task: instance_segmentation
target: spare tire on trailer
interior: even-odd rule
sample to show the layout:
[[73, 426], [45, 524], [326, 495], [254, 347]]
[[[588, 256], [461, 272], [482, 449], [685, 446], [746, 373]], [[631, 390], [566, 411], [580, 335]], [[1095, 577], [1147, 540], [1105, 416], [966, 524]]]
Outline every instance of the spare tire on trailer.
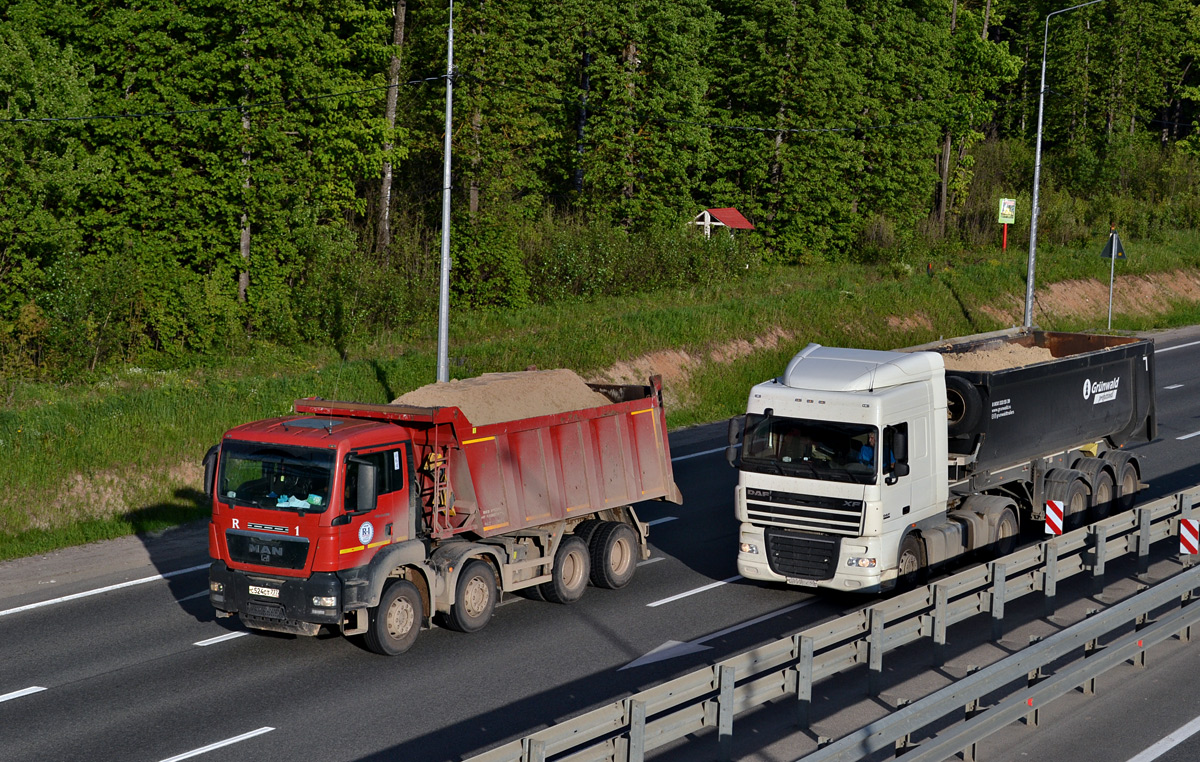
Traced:
[[947, 407], [947, 432], [950, 437], [971, 433], [979, 423], [983, 410], [983, 400], [977, 388], [964, 377], [946, 375]]

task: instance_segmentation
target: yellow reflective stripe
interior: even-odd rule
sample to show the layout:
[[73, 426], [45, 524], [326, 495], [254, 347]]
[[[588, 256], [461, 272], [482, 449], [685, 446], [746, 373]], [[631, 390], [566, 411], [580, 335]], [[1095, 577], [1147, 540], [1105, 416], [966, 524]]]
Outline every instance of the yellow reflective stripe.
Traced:
[[494, 529], [505, 527], [509, 525], [509, 522], [505, 522], [490, 526], [485, 526], [483, 531], [490, 531]]
[[633, 411], [629, 414], [634, 415], [635, 415], [644, 413], [653, 412], [653, 408], [642, 410], [637, 411]]
[[391, 540], [385, 540], [373, 543], [366, 546], [368, 548], [375, 548], [387, 544], [391, 542]]
[[482, 442], [491, 441], [495, 439], [495, 436], [487, 437], [464, 441], [462, 444], [465, 445]]
[[344, 548], [339, 551], [340, 554], [344, 554], [361, 551], [365, 549], [365, 546], [356, 546], [358, 547]]

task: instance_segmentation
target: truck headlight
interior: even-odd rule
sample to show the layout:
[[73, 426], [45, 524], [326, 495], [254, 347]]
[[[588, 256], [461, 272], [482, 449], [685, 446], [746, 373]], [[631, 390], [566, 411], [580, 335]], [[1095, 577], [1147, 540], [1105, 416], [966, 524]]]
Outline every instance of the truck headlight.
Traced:
[[739, 546], [740, 553], [753, 554], [757, 555], [759, 553], [757, 545], [750, 543], [741, 542]]
[[337, 596], [314, 596], [312, 599], [312, 605], [315, 607], [336, 607], [337, 603]]
[[847, 560], [847, 567], [866, 568], [875, 568], [877, 564], [876, 558], [864, 557], [852, 557]]
[[216, 581], [210, 580], [210, 592], [217, 594], [223, 594], [224, 588], [223, 583]]

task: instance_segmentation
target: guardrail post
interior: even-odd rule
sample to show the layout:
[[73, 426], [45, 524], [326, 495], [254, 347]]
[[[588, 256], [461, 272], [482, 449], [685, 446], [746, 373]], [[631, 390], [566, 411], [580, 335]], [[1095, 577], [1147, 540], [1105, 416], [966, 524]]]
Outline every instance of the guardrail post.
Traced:
[[643, 701], [628, 698], [626, 710], [629, 725], [628, 740], [625, 756], [626, 762], [644, 762], [645, 741], [646, 705]]
[[810, 725], [810, 712], [812, 696], [812, 681], [814, 654], [814, 642], [811, 636], [798, 634], [793, 636], [793, 655], [799, 659], [795, 668], [797, 711], [797, 725], [804, 729], [808, 729]]
[[873, 607], [869, 611], [868, 670], [868, 695], [872, 698], [878, 697], [881, 693], [884, 623], [884, 616], [882, 611]]
[[[1145, 650], [1142, 646], [1142, 641], [1139, 640], [1138, 645], [1140, 649], [1135, 657], [1131, 660], [1134, 667], [1143, 668], [1146, 666], [1146, 654]], [[1137, 617], [1135, 624], [1135, 632], [1140, 631], [1151, 623], [1148, 613], [1143, 613]]]
[[[979, 699], [973, 699], [965, 705], [964, 720], [969, 721], [981, 711]], [[962, 750], [962, 754], [963, 762], [976, 762], [977, 743], [972, 743]]]
[[1044, 618], [1051, 618], [1056, 612], [1056, 608], [1058, 552], [1058, 544], [1054, 538], [1043, 543], [1043, 570]]
[[732, 742], [734, 710], [735, 669], [731, 666], [722, 665], [719, 670], [718, 685], [719, 696], [718, 701], [718, 736], [720, 748], [721, 760], [732, 760]]
[[1107, 551], [1107, 528], [1102, 525], [1094, 525], [1089, 530], [1092, 547], [1092, 580], [1091, 584], [1093, 592], [1102, 587]]
[[546, 742], [529, 737], [523, 738], [524, 746], [522, 757], [522, 762], [545, 762], [546, 758]]
[[992, 582], [991, 603], [992, 627], [992, 640], [997, 641], [1001, 639], [1004, 631], [1003, 624], [1007, 582], [1006, 575], [1006, 565], [999, 562], [992, 562], [990, 566]]
[[[1084, 656], [1085, 660], [1090, 657], [1093, 656], [1102, 650], [1097, 639], [1090, 639], [1084, 646]], [[1095, 695], [1096, 676], [1093, 675], [1081, 684], [1081, 690], [1084, 695]]]
[[948, 591], [943, 585], [934, 585], [933, 637], [933, 659], [935, 667], [942, 667], [945, 663], [945, 648], [947, 640], [948, 616]]
[[[1194, 603], [1195, 601], [1194, 591], [1189, 590], [1184, 592], [1181, 596], [1180, 605], [1181, 610]], [[1191, 625], [1189, 624], [1179, 632], [1178, 637], [1181, 642], [1190, 642], [1191, 636]]]
[[[1025, 722], [1027, 726], [1035, 728], [1039, 726], [1040, 718], [1040, 707], [1033, 709], [1025, 715]], [[1043, 679], [1041, 667], [1032, 671], [1027, 674], [1027, 687], [1033, 687]]]
[[1137, 568], [1139, 576], [1147, 574], [1149, 569], [1149, 554], [1151, 542], [1151, 512], [1145, 508], [1137, 508], [1138, 521], [1137, 554]]

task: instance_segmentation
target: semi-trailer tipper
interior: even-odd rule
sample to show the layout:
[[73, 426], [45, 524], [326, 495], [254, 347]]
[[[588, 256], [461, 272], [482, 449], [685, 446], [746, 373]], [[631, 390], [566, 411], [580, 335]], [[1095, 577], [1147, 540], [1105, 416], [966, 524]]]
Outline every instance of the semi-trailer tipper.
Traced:
[[313, 636], [324, 626], [349, 635], [361, 634], [372, 651], [392, 655], [406, 651], [434, 616], [453, 629], [472, 633], [488, 623], [501, 592], [522, 591], [532, 597], [566, 604], [580, 598], [588, 584], [617, 589], [628, 583], [639, 560], [648, 558], [647, 525], [637, 519], [632, 503], [654, 499], [682, 502], [673, 478], [659, 376], [646, 386], [586, 385], [587, 399], [558, 402], [557, 370], [485, 375], [459, 388], [451, 381], [420, 397], [425, 404], [365, 404], [298, 399], [292, 415], [249, 423], [230, 430], [206, 459], [205, 489], [212, 496], [210, 599], [219, 616], [239, 615], [248, 627]]
[[738, 572], [747, 578], [814, 588], [876, 592], [919, 577], [924, 570], [980, 549], [1008, 552], [1022, 528], [1042, 519], [1046, 500], [1061, 501], [1068, 526], [1130, 506], [1142, 478], [1139, 458], [1123, 446], [1155, 437], [1153, 342], [1137, 338], [1013, 329], [893, 351], [830, 348], [811, 344], [793, 357], [780, 377], [752, 387], [745, 418], [731, 421], [728, 458], [740, 471], [734, 506], [740, 525]]

